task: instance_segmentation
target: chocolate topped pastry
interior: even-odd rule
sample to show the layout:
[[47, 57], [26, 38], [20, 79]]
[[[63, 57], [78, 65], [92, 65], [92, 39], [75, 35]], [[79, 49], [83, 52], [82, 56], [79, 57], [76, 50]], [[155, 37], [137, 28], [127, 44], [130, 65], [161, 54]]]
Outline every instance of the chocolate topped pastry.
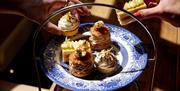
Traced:
[[75, 48], [75, 50], [71, 55], [70, 53], [69, 60], [69, 70], [71, 74], [77, 77], [83, 77], [88, 76], [91, 72], [93, 70], [94, 66], [93, 66], [94, 64], [91, 51], [89, 49], [90, 46], [87, 46], [87, 44], [88, 42], [84, 40], [80, 40], [81, 42], [82, 43], [76, 42], [78, 43]]
[[96, 50], [100, 50], [109, 48], [111, 45], [110, 33], [109, 28], [105, 25], [103, 21], [99, 21], [95, 23], [93, 27], [90, 28], [91, 34], [90, 39], [89, 37], [90, 44], [91, 42], [92, 49]]

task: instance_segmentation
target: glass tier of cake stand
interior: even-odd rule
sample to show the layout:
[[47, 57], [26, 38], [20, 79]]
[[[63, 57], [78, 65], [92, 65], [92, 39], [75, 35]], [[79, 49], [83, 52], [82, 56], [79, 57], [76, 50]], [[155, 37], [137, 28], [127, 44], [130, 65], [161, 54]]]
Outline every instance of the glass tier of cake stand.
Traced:
[[[47, 77], [54, 83], [55, 83], [60, 87], [65, 88], [71, 90], [93, 90], [91, 91], [98, 90], [116, 90], [122, 89], [128, 87], [132, 87], [133, 91], [138, 90], [140, 90], [142, 86], [147, 87], [148, 91], [152, 91], [154, 76], [155, 71], [157, 54], [155, 42], [152, 36], [149, 31], [139, 19], [127, 11], [111, 5], [95, 3], [84, 3], [82, 4], [78, 4], [65, 7], [57, 10], [50, 15], [38, 28], [35, 32], [33, 40], [34, 40], [33, 49], [33, 56], [36, 67], [37, 74], [39, 86], [38, 84], [39, 90], [41, 90], [41, 83], [38, 70], [42, 70]], [[95, 22], [100, 21], [98, 20], [104, 21], [105, 25], [109, 27], [111, 36], [112, 45], [113, 49], [117, 52], [116, 55], [118, 60], [118, 64], [121, 66], [121, 70], [110, 76], [105, 76], [102, 74], [95, 73], [90, 76], [92, 77], [83, 78], [79, 78], [72, 75], [69, 72], [68, 64], [63, 63], [62, 60], [61, 49], [60, 45], [68, 39], [78, 40], [83, 38], [85, 36], [90, 36], [89, 30]], [[87, 7], [91, 13], [90, 15], [80, 16], [80, 23], [79, 30], [78, 34], [70, 37], [64, 36], [53, 35], [44, 31], [45, 26], [49, 21], [57, 25], [59, 20], [61, 16], [67, 12], [77, 10], [83, 7]], [[127, 25], [121, 25], [118, 20], [117, 12], [123, 12], [127, 16], [133, 20], [134, 22]], [[141, 77], [146, 75], [150, 75], [150, 79], [147, 78], [150, 83], [150, 86], [147, 86], [141, 85]], [[83, 35], [80, 38], [79, 35]], [[38, 69], [39, 66], [42, 69]]]

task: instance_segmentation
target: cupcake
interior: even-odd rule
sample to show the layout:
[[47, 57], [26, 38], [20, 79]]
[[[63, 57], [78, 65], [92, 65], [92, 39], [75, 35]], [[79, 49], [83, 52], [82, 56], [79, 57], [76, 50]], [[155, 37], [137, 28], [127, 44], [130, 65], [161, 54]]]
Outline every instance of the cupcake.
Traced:
[[118, 66], [117, 59], [113, 53], [112, 54], [111, 50], [102, 50], [101, 52], [97, 53], [97, 54], [94, 61], [95, 61], [95, 65], [98, 70], [102, 73], [110, 75], [114, 73], [115, 72], [116, 72]]
[[63, 35], [67, 36], [71, 36], [75, 35], [78, 31], [80, 23], [76, 16], [74, 15], [70, 12], [67, 13], [63, 16], [62, 16], [58, 22], [58, 27], [63, 31]]
[[110, 33], [109, 28], [105, 25], [103, 21], [99, 21], [97, 22], [93, 25], [94, 26], [90, 28], [91, 34], [91, 36], [89, 38], [90, 43], [92, 47], [92, 49], [96, 50], [100, 50], [109, 48], [111, 45]]

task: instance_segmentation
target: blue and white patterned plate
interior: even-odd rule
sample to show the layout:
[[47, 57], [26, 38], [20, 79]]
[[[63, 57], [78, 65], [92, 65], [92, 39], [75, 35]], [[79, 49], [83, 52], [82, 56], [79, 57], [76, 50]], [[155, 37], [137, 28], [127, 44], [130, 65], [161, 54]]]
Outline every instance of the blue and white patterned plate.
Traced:
[[[141, 74], [147, 63], [147, 54], [142, 44], [142, 41], [136, 36], [132, 33], [125, 29], [121, 27], [110, 24], [105, 24], [110, 28], [111, 38], [113, 43], [112, 44], [113, 49], [115, 50], [119, 65], [121, 66], [119, 71], [114, 74], [110, 76], [108, 76], [101, 74], [95, 73], [91, 75], [90, 74], [90, 78], [78, 78], [72, 75], [68, 72], [68, 66], [65, 64], [61, 62], [61, 50], [59, 46], [63, 42], [65, 38], [61, 39], [55, 38], [50, 41], [45, 50], [43, 55], [43, 59], [41, 63], [42, 68], [47, 76], [54, 82], [59, 85], [65, 88], [67, 88], [73, 90], [94, 90], [112, 90], [120, 88], [125, 86], [132, 82]], [[84, 23], [80, 25], [82, 26], [80, 27], [85, 28], [94, 24], [92, 23]]]

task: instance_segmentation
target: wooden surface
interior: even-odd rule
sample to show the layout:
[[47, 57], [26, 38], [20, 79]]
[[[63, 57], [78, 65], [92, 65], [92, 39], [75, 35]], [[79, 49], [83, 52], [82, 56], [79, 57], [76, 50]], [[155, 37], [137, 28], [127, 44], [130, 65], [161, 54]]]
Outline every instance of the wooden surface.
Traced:
[[[38, 91], [38, 87], [28, 85], [24, 84], [19, 84], [5, 81], [0, 80], [0, 91]], [[52, 91], [54, 90], [50, 90], [42, 88], [41, 91]]]
[[[173, 26], [168, 23], [164, 21], [160, 21], [159, 19], [159, 24], [155, 24], [153, 23], [154, 21], [153, 19], [149, 20], [146, 20], [146, 22], [144, 22], [147, 26], [154, 37], [157, 44], [157, 49], [158, 53], [156, 69], [155, 77], [154, 82], [153, 90], [156, 91], [160, 90], [165, 91], [175, 91], [176, 87], [176, 81], [178, 82], [176, 78], [176, 62], [178, 62], [179, 53], [178, 55], [177, 50], [179, 46], [177, 43], [178, 37], [179, 36], [178, 33], [178, 28]], [[151, 75], [142, 74], [145, 75], [145, 79]], [[146, 91], [145, 89], [141, 91]]]
[[[180, 91], [179, 87], [180, 85], [180, 71], [179, 73], [180, 67], [179, 68], [180, 63], [179, 60], [180, 53], [179, 55], [180, 45], [180, 28], [172, 26], [172, 25], [166, 22], [155, 18], [155, 19], [144, 20], [143, 22], [147, 27], [155, 40], [155, 41], [157, 45], [157, 54], [158, 52], [157, 58], [157, 62], [156, 66], [155, 75], [153, 82], [153, 88], [151, 89], [152, 75], [154, 63], [153, 61], [148, 63], [147, 68], [139, 78], [138, 81], [139, 82], [141, 91], [151, 91], [149, 90], [158, 91], [176, 91], [174, 90]], [[140, 31], [138, 31], [143, 29], [138, 28], [136, 23], [133, 23], [125, 27], [142, 39], [143, 42], [147, 45], [151, 45], [151, 43], [147, 36]], [[111, 20], [112, 17], [116, 17], [112, 13], [111, 11], [111, 16], [107, 19], [103, 19], [108, 22], [109, 22], [108, 20], [109, 18], [110, 22], [116, 24], [118, 22], [113, 21], [113, 19]], [[95, 0], [95, 2], [103, 2], [103, 0]], [[150, 51], [149, 53], [152, 58], [152, 54]], [[100, 12], [96, 12], [96, 14], [98, 13], [102, 13]], [[98, 18], [100, 17], [95, 17]], [[117, 1], [119, 0], [115, 0]]]
[[[21, 17], [21, 21], [12, 21], [12, 23], [7, 24], [7, 21], [4, 26], [2, 24], [2, 29], [3, 29], [0, 35], [1, 36], [4, 38], [2, 38], [0, 37], [0, 71], [3, 71], [9, 64], [16, 55], [22, 46], [27, 40], [32, 32], [35, 28], [35, 24], [26, 19], [22, 18]], [[3, 18], [8, 19], [8, 17], [0, 17]], [[14, 16], [15, 19], [14, 20], [17, 18]], [[8, 15], [7, 15], [7, 16], [11, 17]], [[13, 18], [12, 16], [11, 18]]]
[[177, 56], [176, 69], [176, 91], [180, 91], [180, 28], [178, 28], [177, 33], [178, 31], [177, 40], [177, 45], [178, 43], [177, 48]]
[[[156, 42], [157, 46], [158, 55], [157, 60], [156, 70], [155, 75], [153, 82], [153, 91], [180, 91], [180, 61], [180, 28], [175, 27], [168, 23], [164, 21], [162, 21], [158, 19], [151, 19], [147, 20], [144, 20], [143, 23], [147, 26]], [[150, 91], [151, 89], [152, 76], [154, 64], [154, 61], [149, 61], [146, 68], [142, 74], [137, 80], [138, 83], [140, 87], [140, 91]], [[151, 58], [153, 54], [152, 51], [151, 41], [146, 37], [148, 36], [144, 34], [139, 30], [143, 30], [138, 28], [137, 27], [137, 23], [133, 23], [127, 26], [123, 26], [126, 28], [131, 30], [130, 31], [134, 33], [141, 38], [145, 45], [145, 46], [149, 48], [148, 53], [150, 57]], [[104, 20], [104, 21], [109, 23], [113, 22], [113, 24], [117, 24], [118, 23], [117, 21], [113, 21], [113, 18], [116, 19], [115, 15], [113, 11], [110, 11], [108, 16], [101, 18], [97, 16], [93, 16], [96, 18]], [[138, 91], [134, 89], [134, 83], [133, 83], [123, 88], [116, 91]], [[69, 91], [66, 89], [64, 89], [54, 84], [51, 86], [51, 90], [56, 89], [55, 91]], [[114, 4], [116, 3], [111, 3], [114, 1], [108, 0], [104, 0], [107, 1], [106, 2], [103, 0], [90, 0], [93, 2], [101, 2], [108, 4]], [[107, 17], [108, 17], [108, 19], [104, 19]], [[110, 2], [108, 2], [108, 1], [112, 1]], [[98, 14], [97, 11], [96, 14]], [[109, 20], [110, 18], [110, 22]]]
[[[180, 62], [179, 63], [180, 50], [180, 28], [172, 26], [172, 25], [164, 21], [162, 21], [158, 19], [150, 19], [148, 20], [144, 20], [143, 22], [150, 31], [150, 32], [155, 40], [155, 41], [157, 45], [157, 54], [158, 52], [157, 58], [157, 62], [155, 72], [155, 76], [153, 80], [153, 86], [151, 90], [151, 88], [154, 63], [154, 61], [149, 61], [147, 67], [143, 73], [137, 80], [140, 86], [140, 91], [151, 91], [149, 90], [156, 91], [180, 91], [180, 71], [179, 73], [180, 67], [179, 68]], [[151, 43], [149, 39], [147, 39], [147, 35], [141, 34], [143, 33], [138, 31], [142, 29], [140, 29], [138, 28], [136, 23], [133, 23], [125, 27], [128, 29], [130, 29], [131, 32], [133, 32], [141, 38], [146, 45], [151, 45]], [[108, 22], [108, 19], [97, 17], [97, 14], [96, 17], [92, 17], [94, 18], [98, 18]], [[106, 3], [102, 1], [104, 0], [95, 0], [95, 2], [101, 2]], [[151, 54], [152, 56], [151, 49], [149, 53], [152, 58]], [[125, 91], [136, 91], [134, 90], [128, 90], [130, 89], [126, 90]], [[115, 25], [117, 22], [111, 21], [110, 20], [111, 23], [114, 22]], [[124, 91], [125, 88], [121, 89], [120, 90], [120, 91]], [[112, 13], [111, 11], [111, 16], [108, 18], [112, 18]], [[98, 12], [95, 13], [98, 14]], [[98, 19], [93, 19], [96, 20]]]

